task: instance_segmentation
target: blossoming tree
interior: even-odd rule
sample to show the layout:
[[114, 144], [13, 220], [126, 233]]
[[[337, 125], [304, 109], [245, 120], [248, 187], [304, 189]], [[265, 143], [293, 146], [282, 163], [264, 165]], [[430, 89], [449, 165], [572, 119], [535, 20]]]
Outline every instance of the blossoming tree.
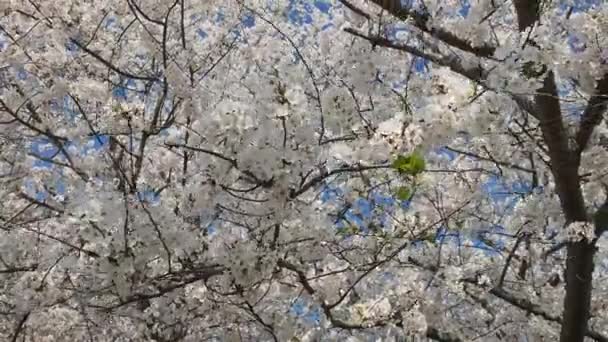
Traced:
[[440, 341], [585, 340], [608, 341], [607, 242], [601, 235], [608, 227], [608, 133], [604, 118], [608, 104], [608, 6], [600, 2], [475, 0], [465, 4], [454, 1], [298, 1], [107, 0], [95, 1], [10, 0], [0, 3], [0, 269], [0, 339], [11, 341], [243, 341], [392, 340], [418, 336]]

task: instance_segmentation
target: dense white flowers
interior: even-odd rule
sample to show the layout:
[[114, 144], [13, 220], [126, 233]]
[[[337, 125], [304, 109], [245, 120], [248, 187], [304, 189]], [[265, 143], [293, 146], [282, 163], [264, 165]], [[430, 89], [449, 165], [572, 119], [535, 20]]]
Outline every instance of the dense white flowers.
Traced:
[[[573, 271], [566, 257], [571, 242], [597, 243], [589, 333], [606, 338], [606, 240], [592, 223], [594, 210], [604, 203], [608, 173], [605, 114], [608, 5], [599, 2], [582, 9], [580, 1], [542, 2], [540, 18], [521, 32], [514, 2], [463, 1], [295, 1], [109, 0], [80, 2], [12, 0], [0, 2], [0, 241], [0, 340], [61, 340], [204, 341], [359, 341], [413, 338], [455, 341], [555, 339], [567, 319], [560, 314]], [[538, 90], [554, 75], [557, 89], [549, 95]], [[542, 112], [541, 100], [555, 99], [559, 109]]]
[[589, 222], [574, 222], [569, 224], [564, 231], [563, 236], [567, 241], [571, 242], [586, 241], [590, 242], [596, 238], [596, 237], [594, 232], [595, 228], [593, 224]]

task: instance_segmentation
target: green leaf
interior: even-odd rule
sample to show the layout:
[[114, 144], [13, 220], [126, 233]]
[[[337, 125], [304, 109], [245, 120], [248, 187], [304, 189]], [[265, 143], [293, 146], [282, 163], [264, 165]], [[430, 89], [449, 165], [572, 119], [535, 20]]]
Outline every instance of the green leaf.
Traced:
[[391, 166], [398, 171], [406, 167], [408, 161], [407, 157], [400, 155], [393, 161], [393, 162]]
[[356, 234], [359, 232], [359, 228], [353, 225], [351, 225], [344, 227], [340, 228], [337, 230], [337, 234], [340, 236], [349, 236], [355, 234]]
[[412, 154], [406, 155], [400, 155], [392, 162], [392, 167], [401, 174], [406, 174], [415, 176], [425, 170], [425, 162], [423, 157], [417, 152], [413, 152]]
[[457, 220], [455, 224], [456, 224], [456, 227], [460, 230], [462, 230], [464, 226], [464, 222], [461, 220]]
[[412, 194], [410, 189], [407, 187], [403, 186], [398, 188], [395, 194], [396, 198], [399, 200], [405, 201], [409, 200]]
[[423, 237], [423, 240], [428, 242], [432, 244], [434, 244], [436, 241], [436, 237], [434, 233], [429, 233]]
[[522, 68], [522, 72], [526, 78], [531, 79], [529, 78], [534, 78], [542, 76], [546, 71], [547, 69], [546, 65], [538, 63], [536, 63], [532, 61], [525, 62]]

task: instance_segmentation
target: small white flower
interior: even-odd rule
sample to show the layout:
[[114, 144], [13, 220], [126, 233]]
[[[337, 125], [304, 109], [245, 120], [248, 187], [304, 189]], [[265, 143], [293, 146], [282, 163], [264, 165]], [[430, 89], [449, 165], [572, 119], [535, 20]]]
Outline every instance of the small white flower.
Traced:
[[577, 221], [572, 223], [567, 226], [564, 233], [567, 240], [571, 242], [576, 242], [585, 240], [590, 241], [596, 238], [594, 227], [590, 222]]
[[428, 326], [425, 315], [421, 312], [418, 303], [412, 309], [404, 313], [403, 314], [403, 323], [404, 329], [407, 334], [415, 334], [426, 333]]

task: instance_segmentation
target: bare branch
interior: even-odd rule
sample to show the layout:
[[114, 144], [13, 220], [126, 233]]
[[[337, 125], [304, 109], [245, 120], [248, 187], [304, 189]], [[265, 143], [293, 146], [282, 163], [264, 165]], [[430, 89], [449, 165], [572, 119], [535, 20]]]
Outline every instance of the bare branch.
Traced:
[[457, 36], [453, 33], [440, 28], [433, 27], [429, 27], [430, 16], [426, 13], [422, 13], [410, 9], [400, 0], [370, 0], [374, 3], [393, 15], [395, 17], [404, 20], [411, 19], [415, 27], [448, 45], [473, 54], [479, 57], [492, 58], [496, 47], [489, 45], [473, 46], [470, 42]]
[[595, 89], [595, 94], [590, 98], [582, 115], [581, 122], [575, 138], [577, 145], [577, 154], [580, 154], [586, 147], [594, 129], [602, 122], [604, 114], [608, 106], [608, 73], [600, 80], [599, 80]]

